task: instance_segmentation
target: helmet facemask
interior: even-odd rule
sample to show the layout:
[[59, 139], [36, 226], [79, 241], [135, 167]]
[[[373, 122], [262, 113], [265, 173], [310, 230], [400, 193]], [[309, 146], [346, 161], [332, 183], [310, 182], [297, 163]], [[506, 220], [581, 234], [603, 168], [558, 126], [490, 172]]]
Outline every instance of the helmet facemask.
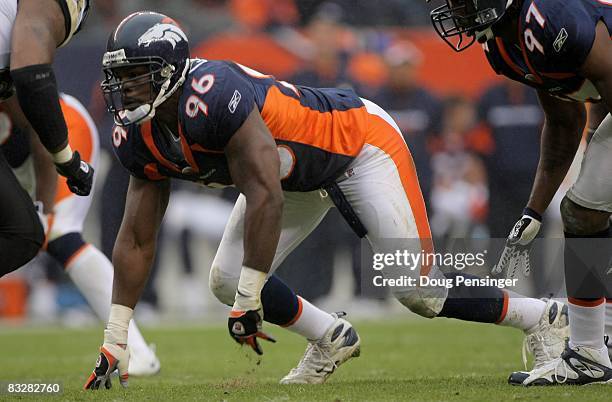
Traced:
[[[122, 126], [144, 122], [153, 118], [156, 112], [156, 108], [162, 104], [183, 84], [189, 65], [187, 60], [181, 71], [177, 71], [177, 67], [168, 63], [161, 57], [133, 57], [129, 59], [123, 59], [117, 62], [113, 60], [112, 52], [106, 54], [103, 61], [105, 78], [101, 85], [105, 101], [109, 112], [113, 113], [116, 124]], [[130, 91], [136, 95], [130, 95]]]
[[[512, 2], [512, 0], [499, 0], [495, 1], [479, 0], [445, 0], [445, 4], [436, 8], [430, 12], [430, 16], [433, 26], [440, 37], [456, 51], [459, 52], [466, 49], [474, 43], [478, 37], [478, 33], [487, 30], [493, 24], [501, 19], [506, 9]], [[489, 7], [487, 3], [491, 3]]]

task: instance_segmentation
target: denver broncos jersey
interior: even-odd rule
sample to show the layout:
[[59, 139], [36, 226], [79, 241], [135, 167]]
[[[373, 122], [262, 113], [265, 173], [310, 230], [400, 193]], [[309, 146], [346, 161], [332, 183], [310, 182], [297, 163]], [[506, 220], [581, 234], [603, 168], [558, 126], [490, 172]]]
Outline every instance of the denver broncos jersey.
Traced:
[[579, 75], [579, 70], [585, 61], [592, 47], [595, 37], [596, 25], [601, 19], [612, 33], [612, 0], [525, 0], [519, 16], [518, 27], [518, 44], [510, 44], [497, 37], [486, 42], [483, 46], [490, 64], [497, 73], [541, 90], [547, 91], [552, 95], [565, 99], [583, 102], [600, 100], [600, 96], [592, 83]]
[[178, 109], [178, 127], [165, 127], [155, 119], [138, 125], [115, 126], [112, 133], [115, 153], [122, 164], [134, 176], [142, 179], [159, 180], [170, 177], [193, 181], [212, 187], [228, 186], [232, 183], [224, 148], [256, 106], [276, 142], [281, 162], [280, 172], [282, 188], [286, 191], [312, 191], [337, 179], [362, 149], [367, 129], [367, 112], [361, 99], [351, 90], [335, 89], [319, 89], [291, 85], [232, 62], [194, 59], [182, 89]]

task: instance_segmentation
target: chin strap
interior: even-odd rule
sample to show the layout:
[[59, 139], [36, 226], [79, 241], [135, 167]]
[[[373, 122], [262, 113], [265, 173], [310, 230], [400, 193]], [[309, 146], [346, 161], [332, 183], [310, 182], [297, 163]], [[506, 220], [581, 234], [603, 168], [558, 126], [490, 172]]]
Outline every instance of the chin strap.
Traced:
[[476, 32], [475, 36], [477, 41], [481, 44], [485, 43], [490, 40], [494, 38], [494, 34], [491, 28], [490, 27], [482, 31]]

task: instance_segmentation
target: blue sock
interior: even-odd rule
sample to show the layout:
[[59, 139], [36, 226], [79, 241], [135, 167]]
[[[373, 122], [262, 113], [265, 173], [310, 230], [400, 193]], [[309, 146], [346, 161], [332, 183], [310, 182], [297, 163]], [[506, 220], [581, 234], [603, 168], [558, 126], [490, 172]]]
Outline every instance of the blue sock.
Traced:
[[261, 292], [261, 301], [263, 306], [264, 316], [264, 320], [271, 323], [282, 326], [291, 322], [297, 316], [299, 309], [299, 305], [297, 297], [293, 291], [276, 275], [272, 275], [268, 279]]
[[[473, 286], [458, 285], [449, 289], [448, 295], [442, 310], [437, 316], [442, 317], [453, 318], [468, 321], [488, 323], [495, 323], [499, 321], [502, 315], [504, 303], [504, 293], [498, 287], [492, 286]], [[463, 276], [467, 278], [478, 278], [473, 275], [453, 272], [444, 274], [448, 278], [454, 278], [458, 276]]]

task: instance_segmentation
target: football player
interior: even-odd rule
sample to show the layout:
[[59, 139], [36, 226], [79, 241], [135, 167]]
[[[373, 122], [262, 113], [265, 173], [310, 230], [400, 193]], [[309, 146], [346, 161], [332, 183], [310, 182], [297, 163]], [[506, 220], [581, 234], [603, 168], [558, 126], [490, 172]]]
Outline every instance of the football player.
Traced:
[[438, 34], [458, 52], [478, 41], [482, 46], [489, 63], [496, 72], [536, 89], [546, 118], [542, 131], [541, 154], [530, 198], [522, 216], [511, 231], [496, 271], [507, 269], [510, 277], [518, 271], [529, 272], [528, 249], [540, 229], [541, 217], [565, 176], [578, 148], [586, 123], [585, 102], [602, 101], [607, 114], [595, 132], [588, 146], [578, 179], [560, 204], [565, 234], [565, 273], [570, 315], [570, 340], [560, 357], [530, 372], [514, 372], [509, 379], [510, 384], [536, 385], [612, 383], [612, 366], [604, 342], [605, 297], [612, 283], [609, 267], [610, 214], [612, 210], [612, 118], [609, 113], [612, 107], [612, 1], [601, 0], [445, 0], [444, 4], [431, 12], [431, 19]]
[[[69, 276], [86, 299], [98, 318], [104, 321], [108, 318], [110, 307], [113, 271], [111, 262], [93, 245], [84, 241], [82, 236], [83, 224], [89, 210], [93, 194], [86, 196], [78, 196], [70, 192], [66, 184], [66, 178], [59, 176], [57, 180], [57, 192], [53, 191], [51, 196], [56, 198], [50, 202], [54, 207], [51, 213], [43, 217], [46, 234], [45, 249], [50, 256], [63, 266]], [[0, 118], [4, 123], [0, 132], [1, 150], [22, 186], [26, 189], [32, 199], [49, 198], [45, 193], [49, 187], [40, 189], [40, 178], [36, 176], [32, 154], [35, 150], [36, 144], [29, 145], [28, 138], [33, 137], [26, 134], [32, 127], [18, 128], [0, 106]], [[83, 160], [95, 168], [97, 164], [99, 152], [98, 131], [91, 117], [82, 104], [75, 98], [66, 94], [60, 94], [60, 103], [67, 126], [69, 143], [73, 148], [81, 150]], [[160, 364], [153, 350], [147, 345], [133, 319], [130, 323], [130, 330], [128, 343], [131, 352], [129, 366], [130, 373], [134, 375], [149, 375], [157, 373], [160, 368]]]
[[[40, 138], [41, 142], [51, 155], [57, 171], [67, 178], [70, 190], [80, 195], [89, 195], [93, 178], [93, 171], [89, 165], [81, 161], [78, 151], [73, 152], [68, 144], [66, 126], [60, 107], [55, 77], [51, 65], [57, 48], [66, 44], [81, 27], [86, 17], [89, 6], [89, 0], [0, 0], [0, 101], [8, 100], [6, 107], [10, 114], [19, 107]], [[1, 276], [13, 271], [33, 258], [41, 247], [44, 239], [43, 229], [29, 197], [19, 185], [4, 157], [0, 155], [0, 240]], [[52, 171], [54, 166], [49, 163]]]
[[[340, 315], [322, 311], [290, 290], [274, 273], [281, 262], [317, 226], [330, 208], [336, 205], [356, 234], [367, 239], [376, 252], [386, 249], [385, 239], [401, 239], [401, 246], [413, 253], [433, 250], [427, 215], [411, 155], [395, 122], [382, 108], [345, 89], [319, 89], [293, 85], [232, 62], [190, 59], [187, 37], [172, 19], [154, 12], [137, 12], [122, 20], [109, 39], [102, 66], [106, 76], [102, 87], [109, 110], [117, 121], [111, 137], [117, 157], [131, 174], [123, 222], [113, 251], [115, 272], [113, 302], [97, 366], [85, 384], [86, 388], [110, 387], [110, 375], [117, 367], [122, 385], [127, 385], [129, 351], [125, 349], [129, 322], [148, 275], [156, 245], [156, 233], [168, 202], [171, 179], [179, 179], [214, 187], [235, 185], [241, 192], [230, 218], [210, 271], [210, 289], [221, 302], [232, 307], [227, 327], [232, 338], [262, 354], [258, 339], [274, 340], [261, 331], [262, 320], [284, 327], [306, 338], [310, 342], [300, 363], [283, 378], [280, 383], [323, 383], [339, 365], [360, 353], [360, 339], [353, 326]], [[520, 297], [495, 287], [405, 287], [393, 288], [394, 296], [409, 309], [425, 317], [447, 317], [512, 326], [526, 331], [527, 347], [535, 353], [537, 366], [544, 364], [551, 356], [561, 352], [567, 329], [567, 312], [562, 303]], [[437, 266], [422, 264], [413, 274], [440, 280], [446, 279]]]

